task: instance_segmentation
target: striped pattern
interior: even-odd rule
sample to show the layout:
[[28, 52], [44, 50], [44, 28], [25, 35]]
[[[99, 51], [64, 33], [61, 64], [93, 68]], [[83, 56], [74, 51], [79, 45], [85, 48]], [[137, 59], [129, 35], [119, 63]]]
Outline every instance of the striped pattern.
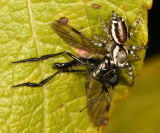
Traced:
[[129, 51], [128, 50], [129, 54], [133, 55], [136, 59], [136, 60], [140, 60], [140, 57], [135, 54], [134, 51], [130, 50]]
[[112, 14], [112, 18], [109, 23], [109, 30], [110, 34], [112, 37], [114, 41], [115, 42], [119, 44], [122, 44], [126, 42], [128, 37], [128, 30], [126, 25], [123, 19], [124, 18], [119, 17], [118, 15], [113, 12]]
[[101, 70], [105, 69], [105, 68], [108, 64], [108, 59], [104, 59], [106, 60], [102, 62], [93, 73], [93, 77], [96, 77], [101, 71]]
[[131, 65], [128, 61], [127, 67], [128, 65], [129, 75], [130, 79], [133, 85], [134, 81], [133, 70]]

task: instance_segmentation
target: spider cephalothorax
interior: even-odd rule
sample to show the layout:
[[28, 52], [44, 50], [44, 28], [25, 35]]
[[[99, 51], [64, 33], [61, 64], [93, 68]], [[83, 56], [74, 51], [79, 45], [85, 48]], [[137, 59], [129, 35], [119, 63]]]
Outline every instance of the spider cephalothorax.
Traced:
[[110, 51], [111, 55], [111, 58], [114, 64], [120, 68], [124, 68], [128, 62], [128, 51], [123, 45], [115, 44], [117, 43], [113, 44]]

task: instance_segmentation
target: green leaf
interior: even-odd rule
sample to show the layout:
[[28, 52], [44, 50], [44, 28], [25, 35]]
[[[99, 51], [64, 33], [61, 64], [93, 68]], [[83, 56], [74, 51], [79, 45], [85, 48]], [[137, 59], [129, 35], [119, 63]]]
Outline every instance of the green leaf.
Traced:
[[[36, 132], [57, 133], [61, 132], [66, 133], [74, 133], [72, 132], [81, 133], [92, 133], [97, 132], [97, 129], [90, 120], [87, 110], [80, 113], [79, 110], [85, 106], [87, 102], [86, 92], [84, 83], [88, 77], [84, 74], [60, 74], [44, 86], [38, 88], [24, 87], [12, 88], [11, 86], [19, 83], [28, 82], [28, 81], [37, 83], [56, 72], [52, 67], [54, 62], [64, 62], [71, 59], [66, 56], [60, 56], [57, 58], [49, 59], [42, 62], [37, 62], [17, 64], [13, 64], [10, 62], [33, 57], [39, 57], [43, 55], [60, 52], [65, 50], [73, 53], [69, 46], [58, 37], [51, 26], [52, 21], [64, 16], [69, 19], [69, 24], [75, 28], [83, 32], [86, 36], [91, 37], [91, 30], [96, 34], [105, 36], [97, 16], [99, 14], [103, 20], [108, 22], [111, 16], [111, 11], [113, 10], [128, 22], [129, 30], [132, 27], [134, 22], [138, 17], [141, 6], [144, 4], [145, 8], [143, 12], [142, 19], [133, 37], [131, 37], [125, 45], [146, 45], [148, 40], [147, 19], [147, 8], [150, 8], [152, 4], [152, 0], [107, 0], [8, 0], [1, 0], [0, 3], [0, 77], [0, 132], [12, 132], [16, 133], [23, 132]], [[114, 106], [116, 102], [126, 97], [129, 91], [128, 86], [128, 82], [121, 81], [120, 85], [116, 86], [116, 93], [112, 105]], [[132, 62], [135, 74], [139, 73], [140, 69], [142, 68], [145, 51], [141, 50], [138, 54], [142, 60], [137, 62]], [[122, 74], [124, 79], [129, 81], [127, 71]]]
[[131, 96], [124, 102], [119, 104], [113, 112], [112, 115], [110, 122], [106, 128], [104, 129], [104, 133], [155, 133], [159, 133], [160, 131], [160, 108], [159, 104], [160, 98], [159, 94], [160, 94], [159, 80], [160, 70], [159, 71], [160, 65], [160, 56], [156, 57], [152, 57], [152, 59], [146, 61], [146, 64], [145, 64], [140, 76], [136, 79], [136, 82], [134, 87], [134, 91], [133, 91]]

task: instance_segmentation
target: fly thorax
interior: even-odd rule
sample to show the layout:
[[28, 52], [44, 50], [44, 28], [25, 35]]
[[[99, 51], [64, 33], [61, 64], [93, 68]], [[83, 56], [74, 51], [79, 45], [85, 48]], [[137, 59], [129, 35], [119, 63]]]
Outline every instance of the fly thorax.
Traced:
[[114, 45], [111, 52], [112, 58], [113, 61], [116, 66], [121, 68], [125, 67], [125, 66], [128, 61], [128, 52], [126, 48], [122, 45], [116, 44], [114, 44]]

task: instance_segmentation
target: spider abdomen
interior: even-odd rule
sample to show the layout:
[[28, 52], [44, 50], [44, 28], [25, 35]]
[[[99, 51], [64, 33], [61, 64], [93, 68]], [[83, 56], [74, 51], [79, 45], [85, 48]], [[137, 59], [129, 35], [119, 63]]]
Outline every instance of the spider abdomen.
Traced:
[[113, 41], [117, 43], [118, 44], [124, 44], [127, 40], [128, 36], [128, 32], [127, 27], [123, 19], [115, 14], [114, 12], [112, 15], [112, 19], [110, 21], [109, 26], [109, 30], [110, 34], [112, 37]]

